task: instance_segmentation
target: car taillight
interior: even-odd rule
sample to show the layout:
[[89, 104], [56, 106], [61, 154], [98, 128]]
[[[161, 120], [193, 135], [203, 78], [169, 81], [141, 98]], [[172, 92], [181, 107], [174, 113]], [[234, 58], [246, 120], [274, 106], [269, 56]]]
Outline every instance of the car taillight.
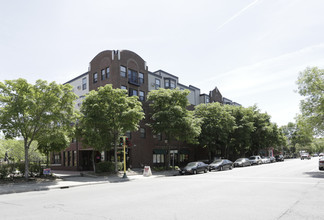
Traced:
[[319, 161], [319, 163], [324, 164], [324, 161]]

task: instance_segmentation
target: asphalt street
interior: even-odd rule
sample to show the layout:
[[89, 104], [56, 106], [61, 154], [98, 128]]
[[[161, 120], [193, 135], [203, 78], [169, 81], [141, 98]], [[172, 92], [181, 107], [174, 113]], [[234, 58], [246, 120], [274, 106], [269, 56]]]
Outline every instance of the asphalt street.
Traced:
[[96, 184], [70, 188], [44, 191], [8, 194], [0, 196], [0, 206], [1, 214], [0, 219], [109, 219], [113, 220], [122, 219], [235, 219], [324, 219], [324, 172], [318, 171], [318, 157], [310, 160], [291, 159], [283, 162], [234, 169], [229, 171], [211, 172], [204, 174], [155, 178], [140, 178], [135, 181]]

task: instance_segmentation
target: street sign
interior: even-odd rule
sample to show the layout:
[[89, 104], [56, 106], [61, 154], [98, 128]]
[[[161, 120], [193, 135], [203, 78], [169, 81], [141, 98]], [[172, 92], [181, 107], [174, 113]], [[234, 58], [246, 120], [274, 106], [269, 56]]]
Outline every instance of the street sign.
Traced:
[[152, 175], [152, 173], [150, 167], [151, 166], [145, 166], [144, 169], [143, 176], [147, 177]]
[[51, 168], [46, 168], [44, 169], [43, 170], [43, 174], [46, 175], [50, 175], [51, 173]]

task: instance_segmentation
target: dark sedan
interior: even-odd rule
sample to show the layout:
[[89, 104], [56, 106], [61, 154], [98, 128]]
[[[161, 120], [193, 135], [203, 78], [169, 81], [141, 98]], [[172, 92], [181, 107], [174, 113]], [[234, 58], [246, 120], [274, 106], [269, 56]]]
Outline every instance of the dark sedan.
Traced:
[[203, 162], [198, 161], [196, 162], [191, 162], [189, 163], [183, 168], [179, 171], [181, 175], [186, 174], [197, 174], [198, 172], [202, 172], [206, 173], [208, 170], [208, 165]]
[[251, 161], [247, 158], [240, 158], [236, 160], [233, 165], [235, 167], [240, 167], [251, 166]]
[[276, 155], [275, 157], [277, 162], [282, 161], [284, 161], [284, 156], [282, 155]]
[[230, 171], [233, 167], [233, 162], [229, 160], [225, 159], [220, 159], [216, 160], [210, 164], [209, 165], [209, 171], [214, 170], [223, 171], [221, 170], [230, 169]]

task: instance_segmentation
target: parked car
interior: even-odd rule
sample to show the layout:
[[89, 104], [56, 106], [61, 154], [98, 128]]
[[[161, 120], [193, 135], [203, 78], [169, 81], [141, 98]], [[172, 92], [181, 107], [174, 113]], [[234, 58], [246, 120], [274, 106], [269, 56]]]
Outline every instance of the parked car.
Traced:
[[216, 170], [221, 171], [226, 169], [230, 169], [230, 171], [233, 167], [233, 162], [227, 159], [218, 159], [216, 160], [210, 164], [209, 165], [209, 171]]
[[251, 166], [251, 163], [249, 159], [247, 158], [240, 158], [236, 160], [233, 164], [234, 167], [240, 167]]
[[271, 155], [270, 160], [271, 163], [276, 162], [276, 158], [272, 156]]
[[198, 161], [196, 162], [191, 162], [187, 164], [184, 168], [180, 169], [180, 174], [196, 174], [200, 172], [202, 172], [206, 173], [208, 170], [208, 164], [203, 163], [205, 162]]
[[324, 170], [324, 157], [321, 157], [319, 160], [319, 170]]
[[319, 157], [323, 157], [324, 155], [324, 153], [320, 153], [319, 156]]
[[276, 155], [275, 157], [277, 162], [282, 161], [284, 161], [284, 156], [282, 155]]
[[270, 163], [270, 158], [268, 157], [261, 157], [262, 163], [265, 164]]
[[311, 159], [311, 155], [310, 157], [309, 153], [302, 153], [300, 157], [302, 159], [300, 160], [309, 159], [307, 160]]
[[262, 164], [262, 162], [261, 157], [257, 155], [258, 156], [250, 156], [249, 159], [251, 163], [251, 165], [257, 164], [256, 165]]

